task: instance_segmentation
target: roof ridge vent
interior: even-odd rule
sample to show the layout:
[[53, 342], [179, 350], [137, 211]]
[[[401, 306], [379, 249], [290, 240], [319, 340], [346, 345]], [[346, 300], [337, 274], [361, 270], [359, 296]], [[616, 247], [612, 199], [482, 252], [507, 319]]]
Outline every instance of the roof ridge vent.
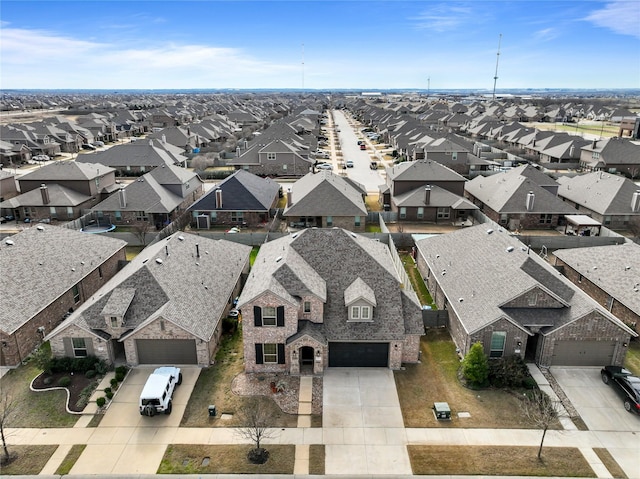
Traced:
[[156, 260], [155, 260], [157, 264], [162, 264], [163, 262], [164, 261], [160, 258], [156, 258]]

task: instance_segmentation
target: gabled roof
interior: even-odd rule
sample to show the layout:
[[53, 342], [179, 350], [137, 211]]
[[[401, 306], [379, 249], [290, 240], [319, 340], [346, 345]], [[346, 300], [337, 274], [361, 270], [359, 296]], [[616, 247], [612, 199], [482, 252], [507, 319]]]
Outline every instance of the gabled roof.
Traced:
[[309, 173], [294, 183], [291, 188], [292, 205], [284, 209], [283, 216], [359, 216], [367, 214], [366, 206], [362, 197], [362, 193], [340, 176], [328, 171], [322, 171], [317, 173]]
[[[278, 194], [280, 188], [279, 184], [269, 178], [262, 178], [243, 170], [238, 170], [217, 185], [190, 207], [189, 211], [266, 211], [270, 208]], [[217, 189], [222, 190], [222, 206], [217, 209], [215, 193]]]
[[160, 317], [173, 323], [184, 330], [205, 341], [209, 340], [218, 326], [219, 321], [228, 306], [231, 295], [249, 259], [251, 247], [225, 240], [212, 240], [199, 236], [178, 232], [146, 248], [132, 261], [99, 290], [49, 336], [54, 336], [70, 325], [76, 324], [88, 330], [105, 332], [107, 328], [104, 315], [112, 301], [119, 301], [124, 293], [135, 291], [127, 307], [124, 320], [130, 335], [154, 319]]
[[[87, 154], [78, 155], [75, 161], [78, 163], [99, 163], [103, 165], [117, 168], [125, 166], [138, 167], [143, 166], [149, 168], [165, 165], [176, 165], [177, 159], [165, 149], [160, 147], [152, 140], [147, 141], [141, 140], [131, 143], [127, 143], [120, 145], [116, 145], [106, 150]], [[182, 156], [181, 160], [187, 159]]]
[[451, 169], [435, 161], [427, 160], [417, 160], [419, 161], [403, 162], [386, 169], [389, 180], [394, 181], [423, 181], [427, 182], [432, 181], [459, 181], [464, 182], [466, 179]]
[[467, 199], [454, 194], [442, 188], [435, 185], [430, 185], [430, 197], [428, 205], [425, 202], [426, 195], [425, 192], [425, 187], [420, 187], [400, 195], [394, 196], [394, 202], [399, 207], [429, 207], [433, 208], [440, 207], [450, 207], [455, 209], [472, 210], [478, 210], [477, 206]]
[[[423, 330], [420, 307], [415, 293], [401, 286], [400, 279], [387, 245], [338, 228], [310, 229], [266, 243], [261, 248], [239, 300], [239, 308], [262, 295], [271, 293], [283, 298], [295, 306], [299, 306], [301, 292], [308, 291], [321, 299], [324, 303], [322, 330], [327, 340], [383, 340], [402, 339], [406, 333], [420, 334]], [[375, 298], [384, 298], [376, 303], [372, 317], [375, 327], [371, 327], [370, 323], [347, 322], [348, 314], [345, 302], [345, 292], [358, 278], [372, 289]]]
[[93, 198], [87, 195], [82, 194], [76, 191], [57, 184], [52, 184], [46, 186], [48, 192], [49, 202], [45, 203], [40, 188], [36, 188], [27, 192], [4, 201], [0, 204], [0, 208], [37, 207], [72, 207], [79, 206]]
[[[488, 176], [478, 176], [465, 184], [465, 190], [493, 210], [501, 214], [514, 213], [537, 214], [570, 214], [576, 212], [573, 208], [528, 177], [521, 175], [519, 169]], [[527, 209], [527, 197], [531, 192], [534, 196], [534, 201], [531, 209]]]
[[640, 187], [625, 177], [602, 172], [594, 172], [576, 176], [571, 178], [562, 176], [558, 180], [559, 185], [558, 196], [565, 198], [585, 208], [602, 215], [640, 215], [640, 211], [632, 211], [631, 202], [635, 192], [640, 191]]
[[97, 163], [87, 163], [72, 161], [56, 161], [36, 169], [32, 172], [20, 177], [20, 181], [39, 181], [45, 183], [60, 181], [89, 181], [115, 171], [113, 168]]
[[[472, 334], [500, 319], [506, 319], [519, 327], [528, 334], [532, 334], [529, 327], [545, 325], [544, 334], [564, 326], [592, 312], [596, 312], [627, 332], [632, 333], [623, 323], [561, 275], [549, 264], [504, 229], [498, 228], [494, 230], [485, 224], [471, 227], [448, 234], [438, 235], [418, 240], [415, 244], [448, 300], [448, 307], [454, 310], [468, 334]], [[511, 305], [513, 300], [535, 289], [544, 292], [567, 306], [562, 307], [501, 307], [505, 305]]]
[[640, 315], [640, 245], [628, 242], [621, 245], [617, 245], [564, 249], [554, 251], [554, 255], [589, 281], [638, 315]]
[[0, 245], [0, 329], [10, 334], [69, 290], [97, 267], [126, 246], [126, 242], [104, 236], [88, 234], [66, 228], [49, 225], [40, 225], [25, 230], [4, 240]]

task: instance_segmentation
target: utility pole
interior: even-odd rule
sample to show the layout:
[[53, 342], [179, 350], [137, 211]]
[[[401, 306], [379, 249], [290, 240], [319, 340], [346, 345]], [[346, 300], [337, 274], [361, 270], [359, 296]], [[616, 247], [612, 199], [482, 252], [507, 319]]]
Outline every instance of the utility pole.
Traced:
[[496, 86], [497, 81], [498, 77], [498, 68], [500, 52], [502, 34], [500, 34], [499, 37], [499, 42], [497, 54], [496, 65], [494, 77], [494, 82], [492, 99], [495, 100]]

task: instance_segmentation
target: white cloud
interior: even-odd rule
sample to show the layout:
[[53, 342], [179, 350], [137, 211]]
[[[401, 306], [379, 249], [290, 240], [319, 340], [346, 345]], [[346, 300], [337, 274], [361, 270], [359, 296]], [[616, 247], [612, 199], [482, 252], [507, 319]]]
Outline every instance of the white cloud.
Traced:
[[553, 28], [547, 28], [540, 30], [536, 31], [533, 35], [534, 39], [539, 42], [552, 40], [558, 37], [559, 35], [558, 31]]
[[461, 5], [441, 4], [437, 4], [424, 11], [417, 16], [410, 19], [415, 22], [415, 27], [419, 29], [428, 29], [440, 32], [453, 30], [473, 18], [473, 10], [469, 7]]
[[636, 0], [617, 0], [605, 5], [602, 9], [591, 12], [584, 20], [591, 22], [600, 27], [607, 28], [619, 34], [633, 36], [640, 39], [640, 6]]

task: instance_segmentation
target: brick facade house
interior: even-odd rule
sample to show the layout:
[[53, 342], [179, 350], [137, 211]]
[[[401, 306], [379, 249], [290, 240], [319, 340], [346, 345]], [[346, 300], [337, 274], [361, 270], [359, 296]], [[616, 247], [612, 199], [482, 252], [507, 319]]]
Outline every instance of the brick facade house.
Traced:
[[[238, 303], [243, 315], [243, 338], [245, 371], [252, 373], [273, 372], [292, 374], [322, 374], [326, 367], [387, 367], [398, 370], [403, 363], [418, 362], [420, 336], [424, 333], [419, 302], [414, 292], [407, 287], [403, 288], [388, 246], [342, 229], [308, 229], [267, 243], [262, 246]], [[331, 245], [325, 249], [319, 245]]]
[[60, 324], [67, 315], [77, 309], [100, 288], [112, 278], [126, 260], [124, 241], [97, 235], [86, 234], [69, 229], [48, 225], [37, 225], [7, 238], [0, 245], [0, 289], [3, 293], [0, 297], [0, 364], [4, 366], [17, 366], [36, 348], [42, 343], [44, 337]]
[[503, 229], [483, 224], [448, 234], [422, 239], [417, 242], [416, 255], [417, 265], [438, 308], [448, 312], [448, 327], [459, 352], [464, 356], [475, 342], [480, 342], [489, 358], [517, 355], [533, 361], [542, 366], [601, 366], [605, 364], [623, 364], [629, 340], [637, 334], [603, 307], [583, 293], [545, 261]]
[[111, 364], [196, 364], [204, 367], [210, 365], [216, 353], [222, 333], [222, 320], [226, 318], [235, 298], [239, 294], [249, 269], [250, 247], [223, 240], [216, 241], [193, 235], [178, 232], [146, 248], [87, 303], [47, 336], [54, 356], [80, 357], [92, 354]]

